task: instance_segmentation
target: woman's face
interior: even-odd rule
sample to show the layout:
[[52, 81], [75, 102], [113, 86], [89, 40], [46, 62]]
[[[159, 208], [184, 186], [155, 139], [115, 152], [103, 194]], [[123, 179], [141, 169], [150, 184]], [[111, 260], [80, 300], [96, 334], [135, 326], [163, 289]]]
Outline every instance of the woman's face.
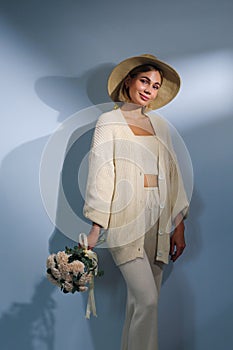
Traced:
[[157, 97], [158, 91], [161, 86], [161, 77], [159, 72], [157, 71], [149, 71], [147, 72], [138, 73], [136, 77], [132, 78], [131, 77], [127, 77], [125, 82], [126, 86], [129, 90], [128, 91], [131, 102], [142, 106], [146, 106]]

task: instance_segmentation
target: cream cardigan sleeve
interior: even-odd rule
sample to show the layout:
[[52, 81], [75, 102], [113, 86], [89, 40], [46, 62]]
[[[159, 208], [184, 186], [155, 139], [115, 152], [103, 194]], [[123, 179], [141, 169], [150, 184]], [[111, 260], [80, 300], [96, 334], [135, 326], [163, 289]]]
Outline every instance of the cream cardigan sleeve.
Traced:
[[115, 178], [114, 159], [113, 125], [107, 121], [103, 114], [98, 120], [95, 129], [93, 137], [91, 149], [89, 155], [89, 167], [86, 190], [85, 202], [83, 210], [84, 216], [107, 230], [110, 216], [111, 205], [114, 189]]
[[182, 177], [178, 162], [176, 155], [173, 154], [173, 156], [170, 165], [171, 190], [172, 206], [171, 208], [172, 212], [172, 219], [173, 225], [178, 214], [181, 214], [183, 219], [186, 219], [188, 215], [189, 205], [189, 204], [184, 186]]

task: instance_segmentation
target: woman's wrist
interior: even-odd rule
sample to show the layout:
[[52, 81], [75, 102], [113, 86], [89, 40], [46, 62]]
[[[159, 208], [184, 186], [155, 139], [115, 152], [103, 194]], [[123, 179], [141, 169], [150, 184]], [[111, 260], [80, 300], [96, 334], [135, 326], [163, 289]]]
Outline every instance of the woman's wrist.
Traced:
[[92, 225], [92, 232], [96, 232], [94, 233], [99, 234], [101, 230], [102, 226], [101, 226], [98, 224], [93, 222]]
[[179, 213], [176, 217], [174, 221], [174, 222], [176, 229], [178, 226], [182, 227], [180, 226], [184, 226], [184, 221], [183, 217], [181, 213]]

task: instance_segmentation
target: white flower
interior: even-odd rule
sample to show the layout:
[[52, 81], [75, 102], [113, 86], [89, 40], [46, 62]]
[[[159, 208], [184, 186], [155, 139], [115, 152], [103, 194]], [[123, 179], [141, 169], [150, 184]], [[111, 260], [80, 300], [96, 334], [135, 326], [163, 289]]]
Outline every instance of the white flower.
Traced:
[[63, 250], [62, 252], [60, 251], [56, 254], [56, 258], [58, 265], [67, 265], [68, 263], [69, 254], [68, 256]]
[[80, 292], [84, 292], [88, 290], [88, 287], [84, 286], [79, 286], [79, 290]]
[[63, 285], [64, 289], [68, 292], [72, 292], [73, 288], [73, 284], [69, 283], [70, 282], [65, 281]]
[[55, 267], [55, 261], [54, 260], [55, 254], [51, 254], [53, 255], [49, 255], [49, 258], [48, 256], [46, 264], [47, 268]]
[[68, 273], [65, 277], [65, 280], [70, 283], [72, 283], [72, 275]]
[[[94, 270], [90, 272], [84, 272], [89, 270], [89, 262], [87, 258], [87, 265], [79, 260], [74, 260], [69, 264], [69, 259], [72, 255], [72, 259], [77, 257], [81, 259], [78, 254], [76, 255], [68, 254], [64, 251], [60, 251], [56, 254], [51, 254], [47, 259], [46, 265], [48, 270], [47, 275], [48, 280], [55, 285], [59, 286], [64, 292], [72, 293], [73, 290], [77, 290], [81, 292], [84, 292], [88, 290], [87, 284], [92, 283], [92, 280], [97, 273], [97, 265], [98, 261], [96, 253], [91, 250], [84, 249], [85, 257], [92, 260], [92, 269], [94, 266]], [[72, 252], [72, 248], [70, 251]]]
[[60, 270], [56, 270], [58, 269], [52, 267], [51, 270], [51, 274], [57, 279], [61, 279], [61, 275], [59, 271]]
[[84, 264], [80, 261], [78, 260], [77, 260], [73, 261], [73, 262], [69, 264], [70, 268], [70, 269], [73, 273], [74, 275], [78, 275], [80, 273], [84, 273], [84, 268], [85, 268]]

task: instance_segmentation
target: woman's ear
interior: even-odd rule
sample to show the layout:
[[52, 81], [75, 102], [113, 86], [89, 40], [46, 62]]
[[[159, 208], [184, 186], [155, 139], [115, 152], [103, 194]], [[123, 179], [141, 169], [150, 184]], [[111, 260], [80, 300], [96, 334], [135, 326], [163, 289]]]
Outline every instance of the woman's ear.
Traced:
[[125, 82], [125, 87], [128, 88], [131, 80], [131, 77], [128, 75], [125, 79], [124, 84]]

